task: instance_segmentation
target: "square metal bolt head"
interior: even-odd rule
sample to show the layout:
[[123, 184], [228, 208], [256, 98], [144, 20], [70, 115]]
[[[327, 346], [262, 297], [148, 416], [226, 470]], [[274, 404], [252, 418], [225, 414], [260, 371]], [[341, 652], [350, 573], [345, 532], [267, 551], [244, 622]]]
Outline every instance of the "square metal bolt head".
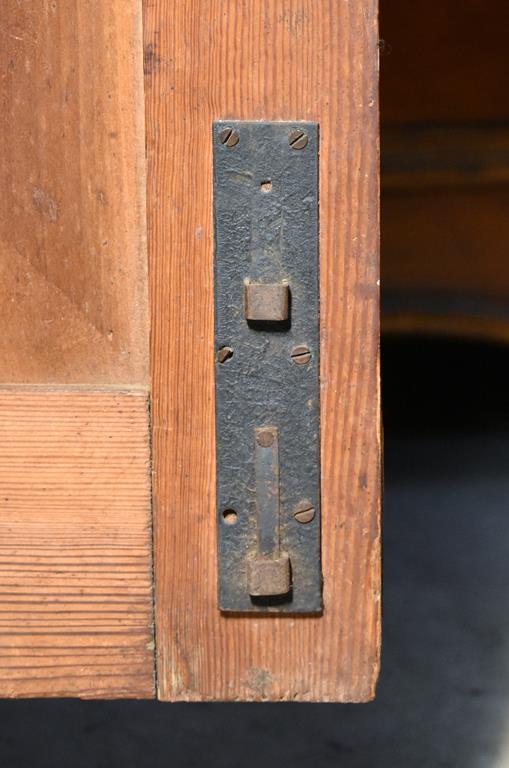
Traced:
[[251, 321], [284, 321], [288, 319], [289, 313], [289, 286], [283, 283], [275, 284], [245, 283], [245, 312], [246, 320]]
[[264, 597], [286, 595], [290, 590], [291, 585], [290, 568], [290, 560], [288, 554], [282, 553], [276, 558], [258, 556], [247, 561], [249, 594], [253, 597]]

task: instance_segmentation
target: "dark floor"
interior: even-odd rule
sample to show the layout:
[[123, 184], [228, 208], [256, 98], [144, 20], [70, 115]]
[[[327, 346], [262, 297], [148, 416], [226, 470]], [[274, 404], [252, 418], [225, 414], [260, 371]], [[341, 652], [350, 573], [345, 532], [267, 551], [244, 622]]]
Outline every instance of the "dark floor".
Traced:
[[173, 766], [217, 766], [223, 768], [277, 768], [313, 766], [359, 768], [509, 768], [509, 350], [464, 344], [420, 342], [385, 342], [383, 353], [386, 453], [385, 475], [383, 668], [376, 701], [367, 705], [173, 705], [148, 702], [0, 701], [0, 768], [121, 768]]

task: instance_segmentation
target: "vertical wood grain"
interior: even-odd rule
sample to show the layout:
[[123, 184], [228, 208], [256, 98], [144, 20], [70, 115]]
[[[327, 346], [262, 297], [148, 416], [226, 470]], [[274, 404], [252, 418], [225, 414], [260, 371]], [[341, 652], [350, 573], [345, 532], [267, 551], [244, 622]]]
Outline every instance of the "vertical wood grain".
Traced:
[[143, 80], [140, 0], [43, 0], [24, 2], [6, 0], [2, 3], [0, 107], [0, 301], [2, 320], [0, 346], [0, 696], [153, 697], [154, 669], [148, 368], [148, 337]]
[[0, 697], [73, 696], [101, 698], [150, 697], [154, 694], [149, 437], [148, 402], [145, 393], [126, 393], [0, 389]]
[[[153, 441], [155, 522], [156, 610], [159, 694], [162, 699], [218, 699], [360, 701], [372, 698], [378, 672], [380, 613], [380, 445], [378, 355], [378, 205], [377, 0], [193, 0], [144, 0], [144, 28], [148, 177], [149, 280], [152, 308]], [[320, 124], [321, 379], [324, 614], [320, 618], [225, 617], [217, 609], [214, 490], [214, 442], [211, 121], [220, 118], [290, 120], [317, 120]]]
[[36, 2], [2, 1], [1, 39], [0, 124], [0, 296], [3, 329], [0, 338], [0, 382], [40, 384], [146, 385], [148, 368], [144, 128], [141, 22], [141, 0], [40, 0]]

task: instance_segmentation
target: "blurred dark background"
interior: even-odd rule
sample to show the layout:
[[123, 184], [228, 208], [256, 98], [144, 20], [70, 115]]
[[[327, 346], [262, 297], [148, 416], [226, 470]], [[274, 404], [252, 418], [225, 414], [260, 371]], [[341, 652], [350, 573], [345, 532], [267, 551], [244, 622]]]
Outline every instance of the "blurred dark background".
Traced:
[[123, 768], [173, 766], [272, 767], [339, 766], [353, 768], [509, 768], [509, 258], [509, 104], [508, 5], [496, 0], [381, 1], [382, 209], [382, 368], [385, 435], [384, 594], [382, 672], [375, 702], [364, 705], [245, 704], [162, 704], [154, 702], [0, 701], [0, 766], [27, 767]]

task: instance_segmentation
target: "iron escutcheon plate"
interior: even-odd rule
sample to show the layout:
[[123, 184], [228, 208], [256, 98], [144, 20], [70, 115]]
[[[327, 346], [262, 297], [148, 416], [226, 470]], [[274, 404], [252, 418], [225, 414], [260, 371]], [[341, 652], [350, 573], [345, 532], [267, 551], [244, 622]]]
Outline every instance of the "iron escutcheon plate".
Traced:
[[[213, 123], [215, 267], [215, 341], [217, 501], [219, 606], [222, 611], [316, 613], [322, 611], [320, 547], [319, 435], [318, 158], [318, 124], [312, 123], [220, 121]], [[261, 500], [258, 457], [256, 441], [261, 430], [278, 436], [271, 457], [273, 482]], [[276, 593], [283, 589], [288, 558], [290, 562], [290, 588], [286, 594], [258, 595], [259, 586], [250, 588], [250, 573], [269, 591], [273, 572]], [[278, 533], [270, 550], [263, 546], [262, 519]], [[266, 521], [272, 509], [277, 519]]]

